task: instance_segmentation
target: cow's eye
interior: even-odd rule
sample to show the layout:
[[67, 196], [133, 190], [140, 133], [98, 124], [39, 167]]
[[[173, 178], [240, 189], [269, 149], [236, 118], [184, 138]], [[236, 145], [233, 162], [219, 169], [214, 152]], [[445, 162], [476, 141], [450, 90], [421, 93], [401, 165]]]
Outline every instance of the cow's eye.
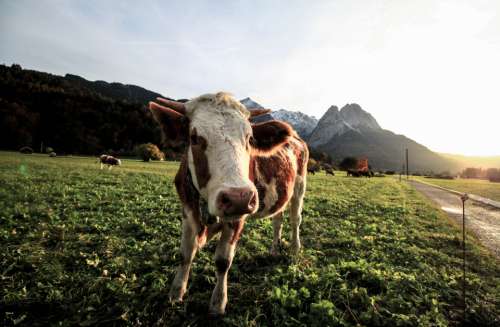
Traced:
[[250, 134], [247, 138], [247, 147], [249, 147], [255, 143], [255, 140], [253, 136], [251, 135]]
[[192, 145], [197, 145], [198, 143], [198, 136], [195, 134], [191, 134], [190, 138], [191, 144]]

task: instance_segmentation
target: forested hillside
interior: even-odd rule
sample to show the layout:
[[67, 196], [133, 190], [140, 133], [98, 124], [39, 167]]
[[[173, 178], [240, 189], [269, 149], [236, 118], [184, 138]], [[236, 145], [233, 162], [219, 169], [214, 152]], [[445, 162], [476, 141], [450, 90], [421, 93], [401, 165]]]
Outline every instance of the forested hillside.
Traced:
[[147, 101], [161, 95], [136, 86], [99, 81], [91, 82], [74, 75], [59, 76], [30, 70], [24, 70], [18, 65], [6, 66], [0, 64], [0, 148], [6, 150], [16, 150], [23, 146], [32, 146], [38, 151], [43, 141], [44, 147], [49, 146], [59, 153], [92, 155], [111, 150], [121, 154], [131, 153], [136, 145], [147, 142], [160, 144], [160, 132], [147, 109]]

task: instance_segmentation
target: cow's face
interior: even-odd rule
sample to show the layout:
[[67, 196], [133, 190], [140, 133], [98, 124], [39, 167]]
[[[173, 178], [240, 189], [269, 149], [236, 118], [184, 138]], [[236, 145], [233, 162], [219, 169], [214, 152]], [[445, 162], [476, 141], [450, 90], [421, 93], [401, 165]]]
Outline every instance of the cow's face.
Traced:
[[252, 126], [248, 120], [251, 114], [243, 105], [225, 93], [218, 93], [200, 96], [184, 104], [162, 101], [168, 108], [150, 102], [150, 108], [153, 112], [158, 122], [162, 125], [165, 138], [171, 145], [185, 144], [187, 148], [187, 162], [194, 185], [202, 197], [207, 201], [209, 213], [227, 220], [238, 219], [245, 215], [254, 213], [259, 207], [256, 187], [250, 179], [250, 157], [256, 151], [270, 151], [276, 146], [285, 141], [291, 132], [289, 126], [275, 121]]

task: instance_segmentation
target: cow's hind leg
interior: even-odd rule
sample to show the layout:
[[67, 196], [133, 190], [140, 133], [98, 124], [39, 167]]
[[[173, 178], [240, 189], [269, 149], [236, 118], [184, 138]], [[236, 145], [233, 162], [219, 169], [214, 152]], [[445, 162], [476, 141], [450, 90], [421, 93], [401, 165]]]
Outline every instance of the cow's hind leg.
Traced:
[[294, 187], [294, 192], [292, 197], [290, 201], [290, 214], [291, 236], [291, 246], [293, 254], [299, 254], [301, 246], [299, 229], [302, 219], [302, 215], [303, 199], [305, 194], [306, 182], [306, 176], [297, 176]]
[[273, 240], [271, 250], [271, 255], [278, 255], [280, 252], [281, 239], [282, 233], [283, 213], [281, 212], [273, 217], [272, 216], [273, 232]]
[[181, 301], [186, 291], [191, 265], [199, 246], [199, 241], [198, 232], [200, 228], [199, 223], [194, 218], [190, 209], [184, 208], [185, 214], [182, 223], [181, 250], [180, 248], [181, 256], [181, 263], [178, 267], [176, 275], [170, 289], [169, 297], [171, 302]]
[[224, 314], [227, 301], [227, 282], [228, 272], [233, 260], [236, 244], [243, 229], [244, 219], [228, 223], [224, 223], [221, 236], [216, 248], [215, 257], [216, 273], [217, 281], [211, 297], [209, 311], [210, 314], [216, 316]]

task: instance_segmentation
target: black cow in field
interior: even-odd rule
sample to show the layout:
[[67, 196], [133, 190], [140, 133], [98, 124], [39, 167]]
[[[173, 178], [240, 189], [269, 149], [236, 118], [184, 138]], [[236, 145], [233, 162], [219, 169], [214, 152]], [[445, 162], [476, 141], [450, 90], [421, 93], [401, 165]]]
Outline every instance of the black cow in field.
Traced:
[[315, 173], [320, 171], [321, 169], [320, 165], [315, 161], [310, 159], [308, 162], [307, 167], [307, 172], [312, 174], [314, 175]]
[[334, 170], [332, 166], [328, 164], [323, 164], [322, 169], [323, 167], [323, 169], [327, 175], [329, 174], [333, 176], [335, 176]]
[[108, 165], [108, 166], [109, 171], [112, 167], [113, 166], [117, 166], [121, 165], [121, 160], [116, 158], [112, 156], [103, 154], [98, 159], [98, 163], [100, 163], [100, 166], [101, 170], [103, 169], [104, 165]]

